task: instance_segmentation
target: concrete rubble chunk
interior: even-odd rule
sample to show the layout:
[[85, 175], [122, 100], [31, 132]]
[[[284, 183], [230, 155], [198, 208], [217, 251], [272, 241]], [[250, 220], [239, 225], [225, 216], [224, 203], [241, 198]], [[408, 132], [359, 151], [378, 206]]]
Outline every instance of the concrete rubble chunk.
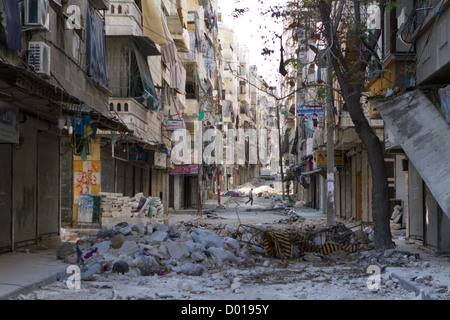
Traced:
[[111, 246], [111, 241], [109, 240], [107, 241], [103, 241], [92, 246], [95, 247], [98, 249], [97, 253], [101, 256], [102, 256], [110, 250]]
[[168, 232], [169, 230], [169, 226], [165, 224], [157, 224], [154, 226], [157, 231]]
[[174, 272], [182, 273], [187, 275], [198, 276], [202, 275], [204, 271], [204, 269], [201, 265], [193, 263], [185, 263], [180, 266], [174, 267], [172, 268]]
[[125, 241], [122, 246], [119, 250], [118, 254], [121, 255], [123, 254], [130, 255], [134, 253], [139, 251], [139, 247], [136, 242], [132, 241]]
[[154, 231], [154, 227], [151, 223], [147, 223], [146, 228], [146, 233], [147, 235], [151, 235]]
[[231, 252], [223, 248], [211, 247], [209, 249], [208, 247], [208, 252], [221, 263], [228, 262], [232, 262], [239, 263], [241, 262], [238, 257], [237, 257]]
[[146, 228], [143, 223], [144, 222], [140, 222], [137, 224], [132, 226], [134, 227], [130, 228], [133, 230], [131, 231], [135, 231], [139, 234], [145, 234], [146, 232]]
[[203, 244], [192, 241], [185, 241], [184, 243], [188, 248], [188, 249], [191, 254], [197, 251], [202, 251], [202, 252], [206, 250], [206, 249]]
[[188, 258], [190, 254], [188, 247], [184, 244], [183, 243], [167, 241], [165, 245], [170, 255], [173, 259], [180, 260]]
[[128, 226], [120, 229], [119, 228], [119, 232], [126, 236], [130, 234], [132, 232], [132, 228]]
[[157, 242], [161, 242], [165, 241], [168, 237], [168, 233], [163, 231], [156, 231], [152, 234], [144, 238], [146, 242], [150, 244], [153, 243]]
[[194, 241], [195, 241], [204, 245], [207, 249], [211, 247], [222, 248], [223, 248], [224, 245], [222, 239], [215, 233], [211, 231], [203, 229], [197, 228], [196, 228], [192, 234], [191, 234]]
[[142, 276], [148, 276], [153, 275], [159, 273], [160, 269], [160, 267], [158, 263], [153, 256], [147, 256], [145, 257], [140, 257], [137, 263], [137, 267], [140, 271]]
[[196, 251], [191, 254], [191, 259], [195, 262], [199, 262], [203, 261], [207, 258], [205, 254], [202, 252], [200, 251]]

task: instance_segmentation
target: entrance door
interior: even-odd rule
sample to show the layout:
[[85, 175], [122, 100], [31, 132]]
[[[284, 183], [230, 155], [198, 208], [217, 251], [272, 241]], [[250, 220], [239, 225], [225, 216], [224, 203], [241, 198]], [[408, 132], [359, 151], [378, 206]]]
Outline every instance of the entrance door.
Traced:
[[431, 246], [437, 249], [439, 245], [438, 232], [438, 228], [439, 224], [438, 217], [438, 205], [435, 199], [431, 193], [427, 185], [424, 183], [425, 201], [425, 219], [424, 223], [425, 229], [424, 228], [425, 234], [425, 243], [427, 246]]
[[169, 208], [174, 208], [174, 175], [169, 175]]
[[186, 209], [190, 208], [192, 204], [191, 197], [192, 194], [191, 189], [191, 181], [190, 177], [184, 177], [184, 203], [185, 209]]
[[59, 227], [59, 141], [59, 137], [55, 135], [44, 133], [39, 133], [38, 165], [38, 217], [37, 221], [38, 225], [38, 235], [54, 233], [58, 233]]
[[11, 169], [12, 153], [11, 148], [12, 144], [0, 144], [0, 154], [2, 155], [0, 158], [0, 222], [0, 251], [5, 250], [9, 250], [11, 246], [11, 232], [12, 226], [11, 227], [12, 220], [11, 191], [12, 182]]

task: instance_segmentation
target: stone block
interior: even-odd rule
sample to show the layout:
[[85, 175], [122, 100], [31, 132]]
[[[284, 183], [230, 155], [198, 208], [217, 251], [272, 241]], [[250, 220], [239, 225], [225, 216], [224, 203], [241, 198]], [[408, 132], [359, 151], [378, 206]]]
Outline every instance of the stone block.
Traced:
[[139, 248], [136, 242], [132, 241], [125, 241], [122, 246], [119, 250], [118, 254], [120, 255], [124, 254], [126, 255], [130, 255], [134, 253], [139, 251]]
[[144, 238], [147, 243], [163, 242], [164, 241], [168, 238], [168, 234], [167, 232], [159, 231], [155, 231], [153, 234]]
[[184, 259], [189, 257], [190, 253], [188, 248], [185, 244], [177, 242], [173, 242], [169, 241], [165, 243], [165, 245], [170, 255], [173, 259], [179, 260]]
[[119, 234], [111, 238], [111, 247], [115, 249], [117, 249], [121, 248], [125, 240], [125, 238], [123, 234]]

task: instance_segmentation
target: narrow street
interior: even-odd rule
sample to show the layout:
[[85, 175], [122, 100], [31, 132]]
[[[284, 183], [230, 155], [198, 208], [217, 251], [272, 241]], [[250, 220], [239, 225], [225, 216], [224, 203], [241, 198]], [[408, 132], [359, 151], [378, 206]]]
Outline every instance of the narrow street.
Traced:
[[[243, 195], [235, 198], [224, 196], [222, 203], [226, 208], [220, 208], [211, 201], [201, 217], [189, 214], [172, 214], [168, 229], [156, 224], [153, 236], [166, 231], [171, 237], [152, 242], [148, 237], [148, 232], [139, 232], [137, 228], [132, 227], [120, 249], [100, 249], [84, 260], [87, 266], [99, 263], [99, 269], [87, 279], [81, 281], [80, 289], [70, 289], [68, 283], [61, 281], [65, 275], [59, 275], [59, 280], [44, 286], [32, 292], [21, 294], [16, 298], [24, 300], [221, 300], [386, 300], [449, 299], [450, 272], [448, 258], [431, 255], [420, 249], [419, 243], [405, 240], [404, 231], [392, 231], [397, 248], [380, 254], [363, 245], [357, 253], [336, 252], [326, 255], [306, 253], [285, 260], [267, 257], [263, 249], [245, 243], [244, 238], [237, 237], [235, 231], [243, 226], [281, 230], [313, 228], [319, 230], [326, 227], [326, 217], [322, 212], [304, 207], [294, 207], [289, 210], [277, 209], [281, 195], [274, 193], [256, 196], [253, 206], [246, 204], [248, 198]], [[95, 247], [102, 248], [108, 237], [100, 236], [102, 230], [87, 230], [72, 237], [86, 253]], [[207, 234], [202, 234], [199, 229], [217, 235], [217, 239], [235, 245], [221, 252], [211, 244], [205, 242]], [[194, 233], [201, 237], [212, 256], [206, 259], [194, 257], [195, 249], [202, 241], [195, 243], [190, 236]], [[368, 284], [370, 265], [379, 266], [381, 273], [379, 280], [380, 286], [375, 288]], [[126, 261], [130, 268], [122, 274], [110, 267], [118, 260]], [[156, 265], [140, 263], [143, 251]], [[416, 288], [406, 286], [396, 275], [414, 283]], [[77, 262], [68, 256], [64, 260], [70, 264]], [[168, 244], [177, 242], [179, 251]], [[353, 230], [361, 229], [357, 224], [345, 223], [349, 226], [356, 225]]]

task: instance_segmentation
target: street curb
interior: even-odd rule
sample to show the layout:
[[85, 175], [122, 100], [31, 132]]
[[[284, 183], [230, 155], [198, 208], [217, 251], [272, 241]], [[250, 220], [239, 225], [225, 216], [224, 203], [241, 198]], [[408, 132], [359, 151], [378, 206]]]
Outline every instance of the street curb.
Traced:
[[33, 283], [27, 285], [21, 286], [18, 289], [8, 293], [4, 295], [0, 295], [0, 300], [17, 300], [18, 296], [21, 294], [27, 294], [33, 291], [38, 289], [42, 286], [44, 286], [53, 283], [57, 281], [56, 276], [56, 272], [59, 272], [61, 274], [65, 274], [66, 270], [65, 268], [58, 271], [57, 271], [52, 275], [45, 278], [37, 281]]
[[397, 279], [399, 283], [404, 289], [408, 291], [416, 293], [416, 297], [419, 296], [421, 297], [421, 300], [437, 300], [436, 298], [431, 295], [428, 291], [420, 288], [411, 282], [411, 281], [407, 280], [395, 273], [390, 273], [390, 277], [394, 279]]

